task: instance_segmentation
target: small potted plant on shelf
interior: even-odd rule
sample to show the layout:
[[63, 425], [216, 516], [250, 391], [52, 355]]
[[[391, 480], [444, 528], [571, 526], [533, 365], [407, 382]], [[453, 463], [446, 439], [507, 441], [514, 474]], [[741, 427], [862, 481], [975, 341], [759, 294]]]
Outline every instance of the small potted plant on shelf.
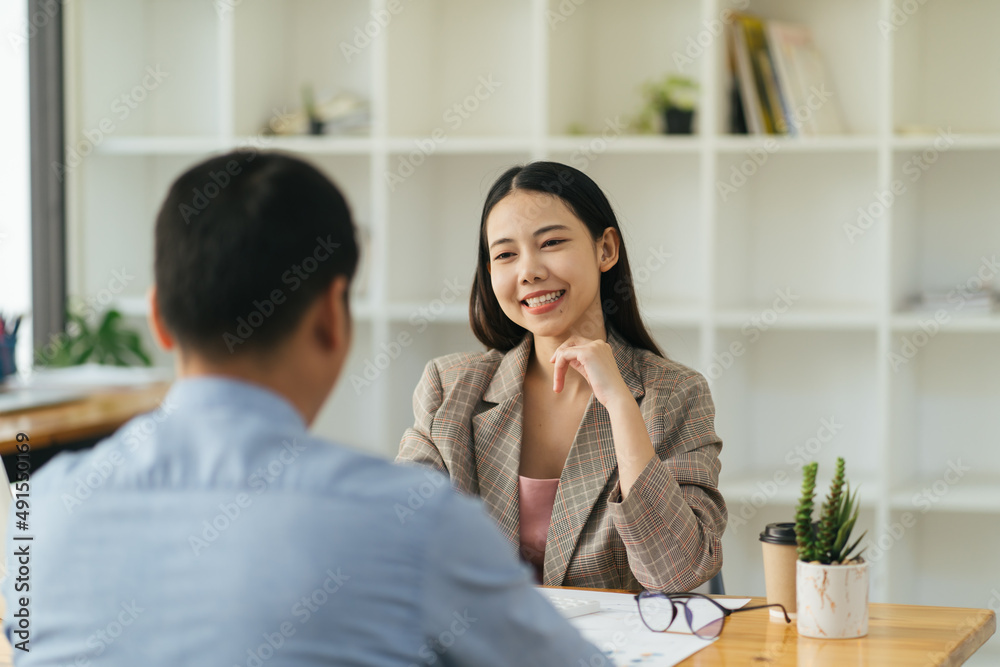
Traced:
[[855, 552], [865, 534], [850, 544], [851, 535], [859, 514], [857, 491], [852, 495], [844, 476], [844, 458], [838, 458], [830, 490], [821, 508], [819, 521], [815, 524], [812, 519], [818, 462], [807, 464], [803, 469], [802, 494], [797, 508], [795, 529], [798, 554], [796, 577], [797, 625], [799, 635], [824, 638], [848, 638], [865, 636], [868, 631], [869, 564], [861, 558], [861, 551]]
[[311, 85], [304, 85], [302, 91], [303, 103], [304, 111], [308, 119], [309, 135], [318, 135], [324, 134], [324, 122], [319, 113], [315, 100], [312, 87]]
[[651, 124], [651, 116], [657, 114], [663, 117], [664, 131], [669, 134], [691, 134], [695, 109], [697, 105], [699, 85], [695, 80], [682, 75], [670, 74], [661, 79], [648, 82], [643, 86], [643, 93], [647, 103], [643, 113], [646, 125]]

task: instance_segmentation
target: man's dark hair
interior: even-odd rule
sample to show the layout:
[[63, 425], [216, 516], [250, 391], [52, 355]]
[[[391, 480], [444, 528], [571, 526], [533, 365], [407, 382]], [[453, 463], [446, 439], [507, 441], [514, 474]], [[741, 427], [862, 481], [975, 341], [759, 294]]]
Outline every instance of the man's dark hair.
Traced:
[[155, 277], [158, 307], [167, 328], [181, 346], [213, 358], [246, 352], [268, 352], [294, 330], [308, 308], [337, 276], [353, 277], [358, 261], [358, 246], [348, 205], [338, 188], [314, 166], [289, 155], [244, 151], [215, 157], [190, 168], [173, 183], [157, 216], [155, 232]]

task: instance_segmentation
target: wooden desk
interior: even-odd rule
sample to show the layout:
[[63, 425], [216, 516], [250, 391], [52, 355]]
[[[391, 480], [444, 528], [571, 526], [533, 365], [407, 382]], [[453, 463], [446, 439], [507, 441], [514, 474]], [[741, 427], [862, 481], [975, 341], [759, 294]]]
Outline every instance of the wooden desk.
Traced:
[[83, 399], [0, 415], [0, 454], [6, 455], [16, 452], [16, 436], [20, 431], [29, 435], [32, 451], [39, 448], [109, 435], [135, 415], [155, 409], [163, 399], [171, 383], [157, 383], [136, 387], [95, 390], [93, 394]]
[[[702, 667], [725, 665], [810, 665], [818, 667], [852, 665], [898, 665], [945, 666], [961, 665], [996, 632], [996, 616], [992, 610], [871, 603], [869, 611], [869, 634], [862, 639], [827, 640], [798, 637], [794, 621], [790, 624], [771, 622], [767, 609], [741, 612], [728, 617], [720, 640], [679, 664]], [[749, 606], [766, 603], [765, 598], [752, 598]]]
[[[828, 640], [799, 637], [794, 620], [790, 623], [770, 621], [768, 608], [736, 613], [727, 618], [720, 639], [678, 664], [693, 667], [713, 667], [738, 665], [836, 667], [855, 665], [910, 665], [948, 667], [962, 664], [996, 632], [996, 615], [992, 610], [871, 603], [869, 610], [869, 631], [867, 636], [859, 639]], [[752, 596], [747, 606], [766, 605], [766, 598]], [[575, 590], [599, 590], [635, 594], [631, 591], [581, 588]], [[712, 596], [717, 597], [747, 597], [743, 596]]]

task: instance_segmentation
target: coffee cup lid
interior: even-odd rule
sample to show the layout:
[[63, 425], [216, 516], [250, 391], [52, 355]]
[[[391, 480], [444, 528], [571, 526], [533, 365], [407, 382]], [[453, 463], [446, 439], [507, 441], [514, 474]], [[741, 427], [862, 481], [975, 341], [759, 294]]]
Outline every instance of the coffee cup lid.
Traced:
[[760, 541], [774, 544], [787, 545], [796, 545], [795, 526], [794, 522], [787, 523], [775, 523], [767, 524], [763, 532], [761, 532], [759, 537]]

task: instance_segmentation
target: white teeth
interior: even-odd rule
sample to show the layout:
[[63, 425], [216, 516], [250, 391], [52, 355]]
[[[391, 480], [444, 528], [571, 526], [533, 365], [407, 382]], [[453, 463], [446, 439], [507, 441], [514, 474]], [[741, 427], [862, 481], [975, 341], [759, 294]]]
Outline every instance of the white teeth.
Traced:
[[525, 301], [529, 307], [537, 307], [557, 300], [565, 293], [564, 289], [559, 291], [550, 293], [544, 296], [525, 299]]

